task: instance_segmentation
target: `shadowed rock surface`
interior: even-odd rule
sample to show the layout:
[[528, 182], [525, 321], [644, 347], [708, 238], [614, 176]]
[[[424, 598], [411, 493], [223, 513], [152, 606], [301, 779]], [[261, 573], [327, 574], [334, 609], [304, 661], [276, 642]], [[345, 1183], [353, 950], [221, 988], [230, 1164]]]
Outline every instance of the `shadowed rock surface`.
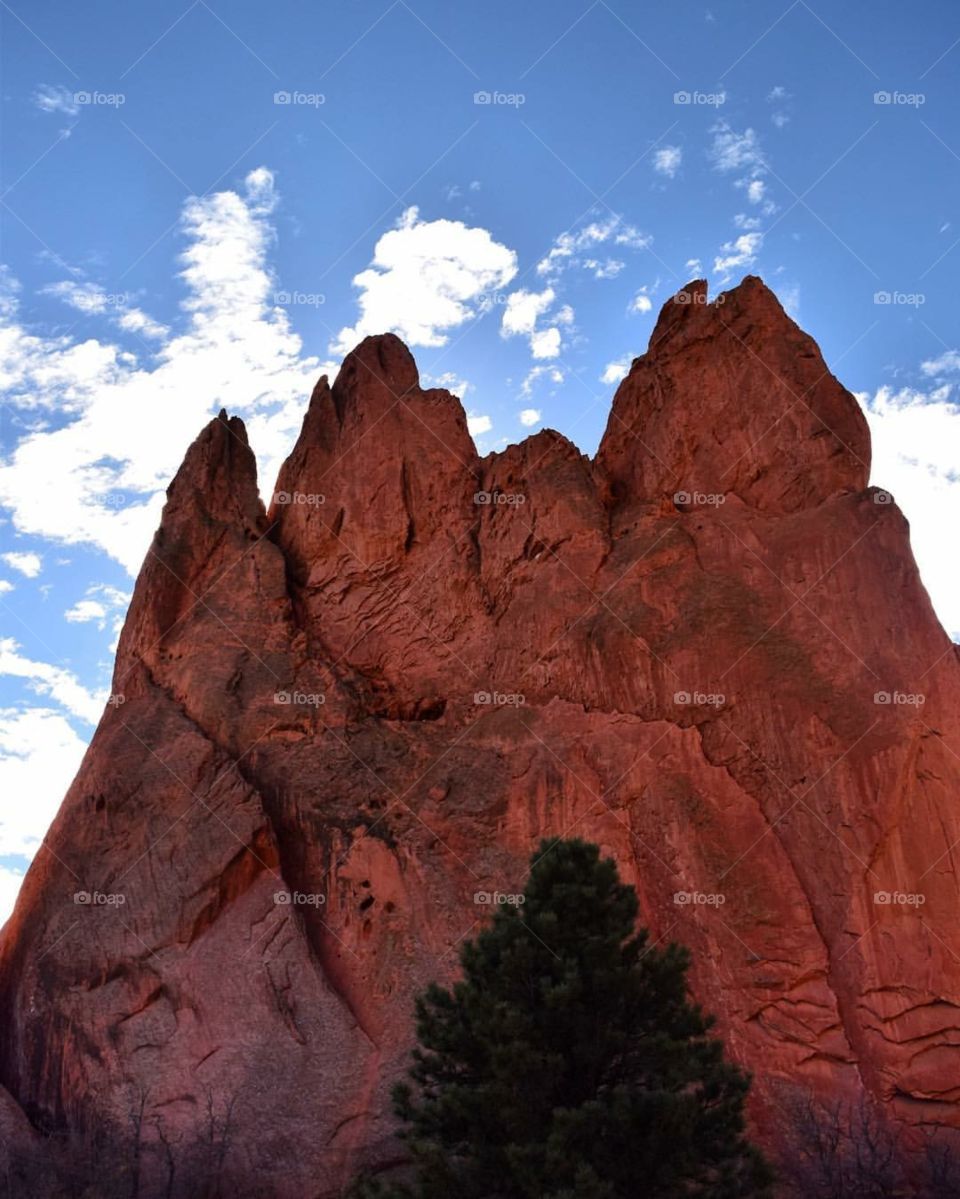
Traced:
[[[413, 996], [430, 980], [453, 977], [458, 945], [489, 913], [475, 893], [521, 891], [530, 849], [542, 836], [576, 835], [599, 843], [638, 891], [644, 924], [691, 947], [695, 996], [716, 1015], [730, 1054], [755, 1073], [751, 1112], [762, 1144], [783, 1144], [792, 1094], [872, 1104], [909, 1147], [960, 1128], [960, 951], [956, 847], [960, 839], [960, 678], [956, 651], [936, 619], [912, 558], [906, 521], [888, 495], [867, 486], [870, 436], [858, 406], [760, 279], [750, 278], [710, 303], [700, 281], [666, 303], [649, 346], [620, 386], [595, 460], [550, 429], [480, 460], [456, 396], [420, 388], [415, 360], [395, 336], [368, 338], [346, 360], [332, 388], [321, 378], [266, 512], [242, 421], [220, 414], [188, 450], [141, 572], [119, 647], [110, 704], [0, 941], [0, 1136], [19, 1144], [35, 1129], [128, 1125], [142, 1103], [142, 1195], [167, 1194], [167, 1163], [216, 1118], [233, 1189], [284, 1199], [336, 1195], [357, 1170], [399, 1160], [388, 1091], [408, 1064]], [[75, 892], [124, 897], [122, 902], [75, 903]]]

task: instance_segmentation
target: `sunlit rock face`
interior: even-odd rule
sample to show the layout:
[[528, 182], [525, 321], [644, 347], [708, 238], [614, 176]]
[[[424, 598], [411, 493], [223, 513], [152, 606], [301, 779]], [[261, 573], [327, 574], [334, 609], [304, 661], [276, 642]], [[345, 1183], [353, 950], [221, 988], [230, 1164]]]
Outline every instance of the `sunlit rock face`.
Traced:
[[937, 622], [913, 561], [906, 522], [888, 495], [868, 487], [869, 435], [857, 405], [759, 278], [714, 299], [693, 282], [664, 306], [649, 348], [621, 383], [595, 460], [549, 429], [481, 460], [456, 396], [421, 388], [414, 358], [393, 335], [367, 339], [346, 360], [332, 388], [322, 378], [266, 510], [242, 422], [221, 413], [188, 450], [137, 584], [117, 656], [112, 699], [0, 943], [0, 1129], [10, 1144], [32, 1141], [30, 1126], [129, 1128], [136, 1109], [144, 1193], [166, 1194], [171, 1159], [187, 1186], [191, 1147], [213, 1123], [234, 1194], [335, 1196], [355, 1171], [400, 1159], [388, 1093], [409, 1060], [412, 998], [429, 980], [455, 976], [458, 944], [489, 917], [488, 895], [521, 892], [530, 850], [544, 836], [576, 835], [599, 843], [637, 890], [651, 936], [689, 945], [695, 996], [714, 1014], [731, 1055], [755, 1074], [751, 1111], [757, 1137], [773, 1151], [784, 1141], [794, 1096], [875, 1104], [909, 1144], [960, 1126], [960, 951], [956, 847], [960, 840], [960, 678], [955, 650]]

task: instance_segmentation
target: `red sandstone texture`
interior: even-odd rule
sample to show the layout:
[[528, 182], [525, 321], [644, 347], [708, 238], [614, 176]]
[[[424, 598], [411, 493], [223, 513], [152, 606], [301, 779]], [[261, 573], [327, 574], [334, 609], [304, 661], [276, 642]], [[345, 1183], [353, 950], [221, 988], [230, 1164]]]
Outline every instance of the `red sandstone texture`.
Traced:
[[[731, 1055], [755, 1073], [752, 1112], [759, 1139], [775, 1150], [785, 1137], [793, 1095], [872, 1102], [911, 1140], [960, 1128], [960, 940], [957, 933], [960, 747], [958, 660], [917, 575], [904, 518], [888, 495], [868, 486], [869, 434], [859, 407], [760, 279], [750, 278], [708, 304], [705, 283], [691, 283], [664, 307], [649, 347], [619, 387], [599, 452], [592, 462], [554, 430], [478, 459], [457, 397], [421, 387], [411, 353], [392, 335], [367, 339], [346, 360], [332, 388], [321, 378], [266, 512], [242, 422], [220, 414], [188, 450], [138, 582], [116, 660], [114, 696], [0, 943], [0, 1133], [28, 1136], [24, 1111], [36, 1125], [125, 1120], [137, 1096], [145, 1096], [144, 1138], [188, 1139], [213, 1107], [234, 1110], [228, 1170], [278, 1199], [336, 1195], [359, 1168], [398, 1160], [388, 1092], [409, 1061], [412, 996], [430, 980], [455, 975], [457, 947], [489, 914], [476, 893], [521, 891], [529, 852], [542, 836], [577, 835], [599, 843], [636, 887], [651, 936], [688, 944], [696, 997], [715, 1014]], [[123, 896], [123, 903], [75, 904], [76, 891]]]

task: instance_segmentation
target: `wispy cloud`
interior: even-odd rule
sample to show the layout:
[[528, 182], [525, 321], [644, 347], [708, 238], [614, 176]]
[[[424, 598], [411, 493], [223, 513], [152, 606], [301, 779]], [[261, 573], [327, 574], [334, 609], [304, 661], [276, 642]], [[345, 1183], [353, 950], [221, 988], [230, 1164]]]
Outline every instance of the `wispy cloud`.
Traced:
[[681, 165], [683, 156], [680, 146], [664, 146], [656, 151], [653, 157], [653, 170], [669, 178], [674, 178]]

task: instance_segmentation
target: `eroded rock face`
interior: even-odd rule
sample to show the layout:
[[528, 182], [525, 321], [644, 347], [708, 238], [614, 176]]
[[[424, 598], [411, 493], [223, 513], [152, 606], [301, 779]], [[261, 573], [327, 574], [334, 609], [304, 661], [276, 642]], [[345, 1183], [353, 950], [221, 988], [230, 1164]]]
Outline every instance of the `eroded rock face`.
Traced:
[[[938, 624], [913, 562], [905, 519], [885, 494], [866, 488], [870, 441], [861, 411], [762, 283], [752, 277], [711, 304], [697, 282], [666, 304], [648, 350], [621, 385], [594, 462], [552, 430], [479, 460], [455, 396], [420, 389], [414, 360], [395, 336], [371, 337], [348, 357], [332, 389], [321, 379], [266, 513], [242, 423], [221, 414], [188, 450], [141, 574], [120, 645], [110, 704], [0, 944], [0, 1083], [39, 1127], [90, 1120], [127, 1127], [132, 1105], [143, 1102], [143, 1193], [167, 1193], [161, 1137], [185, 1154], [215, 1112], [236, 1194], [335, 1196], [360, 1166], [385, 1167], [399, 1158], [388, 1097], [411, 1048], [411, 999], [430, 979], [454, 976], [457, 946], [489, 913], [477, 895], [520, 891], [531, 847], [544, 835], [582, 835], [615, 856], [656, 938], [677, 938], [691, 947], [696, 998], [715, 1013], [731, 1054], [755, 1073], [752, 1115], [767, 1146], [781, 1143], [793, 1091], [857, 1103], [865, 1096], [911, 1139], [960, 1127], [960, 943], [956, 934], [960, 683], [956, 651]], [[76, 904], [76, 891], [114, 899]]]

